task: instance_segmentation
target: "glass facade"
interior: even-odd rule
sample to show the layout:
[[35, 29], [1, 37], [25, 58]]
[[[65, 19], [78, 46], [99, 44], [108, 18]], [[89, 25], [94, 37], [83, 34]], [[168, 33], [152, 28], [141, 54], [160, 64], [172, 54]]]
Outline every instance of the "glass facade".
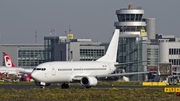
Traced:
[[38, 65], [44, 62], [44, 48], [42, 44], [42, 47], [33, 47], [35, 46], [29, 47], [19, 47], [18, 52], [18, 66], [25, 68], [33, 68]]
[[105, 54], [105, 49], [80, 49], [80, 61], [90, 61], [95, 60], [101, 57]]
[[[133, 62], [138, 61], [142, 61], [142, 37], [129, 37], [125, 38], [120, 38], [119, 41], [118, 54], [117, 61], [120, 63]], [[142, 69], [142, 63], [138, 63], [134, 64], [122, 65], [120, 68], [125, 70], [127, 72], [135, 72], [142, 71], [143, 67]], [[132, 75], [134, 76], [129, 76], [130, 80], [140, 80], [144, 79], [142, 77], [142, 75]]]
[[49, 37], [44, 37], [44, 52], [45, 50], [44, 57], [46, 62], [51, 61], [55, 60], [54, 59], [54, 45], [59, 43], [59, 37], [57, 36], [51, 36]]

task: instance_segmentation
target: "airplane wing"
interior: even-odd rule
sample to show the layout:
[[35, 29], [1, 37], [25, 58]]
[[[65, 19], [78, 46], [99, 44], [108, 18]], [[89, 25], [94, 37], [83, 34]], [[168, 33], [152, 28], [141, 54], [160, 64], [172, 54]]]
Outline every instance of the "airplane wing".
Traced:
[[104, 75], [100, 75], [96, 76], [97, 78], [110, 77], [121, 76], [130, 75], [143, 74], [148, 74], [150, 72], [131, 72], [129, 73], [122, 73], [112, 74]]
[[134, 64], [139, 63], [146, 62], [148, 61], [139, 61], [135, 62], [131, 62], [121, 63], [115, 64], [116, 67], [123, 65]]
[[[94, 77], [98, 77], [96, 78], [110, 77], [121, 76], [130, 75], [143, 74], [147, 74], [150, 72], [146, 71], [148, 72], [137, 72], [123, 73], [112, 74], [104, 75], [98, 75]], [[82, 79], [82, 78], [88, 76], [92, 76], [90, 75], [77, 75], [73, 77], [72, 80], [74, 81], [78, 81]]]

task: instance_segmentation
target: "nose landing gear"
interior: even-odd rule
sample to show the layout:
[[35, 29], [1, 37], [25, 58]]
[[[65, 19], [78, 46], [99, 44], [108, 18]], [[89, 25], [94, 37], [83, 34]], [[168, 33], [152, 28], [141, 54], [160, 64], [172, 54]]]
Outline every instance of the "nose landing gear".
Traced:
[[36, 85], [42, 87], [40, 88], [44, 88], [51, 85], [51, 83], [38, 82], [36, 80], [35, 83]]

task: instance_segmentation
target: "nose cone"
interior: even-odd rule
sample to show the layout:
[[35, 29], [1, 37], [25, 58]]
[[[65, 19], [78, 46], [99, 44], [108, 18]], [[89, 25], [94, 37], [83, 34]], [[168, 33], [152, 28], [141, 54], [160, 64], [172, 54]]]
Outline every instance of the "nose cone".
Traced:
[[32, 71], [31, 76], [34, 80], [37, 80], [38, 78], [38, 73], [37, 72], [33, 72]]

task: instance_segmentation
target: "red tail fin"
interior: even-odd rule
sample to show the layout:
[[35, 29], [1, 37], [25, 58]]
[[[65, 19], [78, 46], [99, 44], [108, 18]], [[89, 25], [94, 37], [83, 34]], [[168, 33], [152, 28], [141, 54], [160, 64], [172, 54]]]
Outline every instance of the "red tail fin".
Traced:
[[5, 63], [6, 66], [9, 67], [14, 67], [14, 64], [11, 59], [7, 53], [3, 52]]

